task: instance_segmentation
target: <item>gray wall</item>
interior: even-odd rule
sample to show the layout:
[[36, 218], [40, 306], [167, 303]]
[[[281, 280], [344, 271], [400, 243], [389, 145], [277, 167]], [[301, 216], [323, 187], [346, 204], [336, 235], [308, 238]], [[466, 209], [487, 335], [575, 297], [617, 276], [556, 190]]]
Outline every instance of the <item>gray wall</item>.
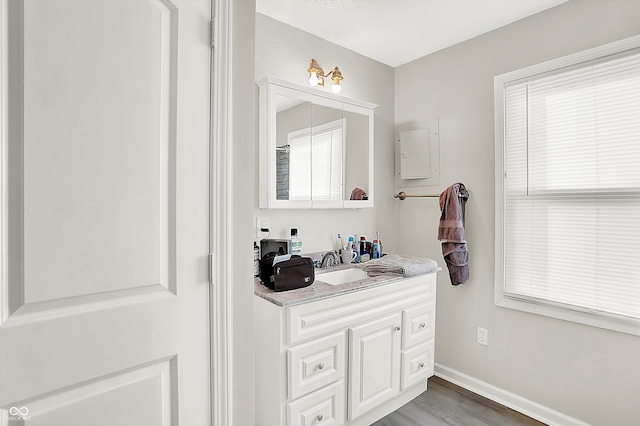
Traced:
[[[373, 239], [375, 232], [379, 230], [386, 251], [395, 251], [395, 206], [393, 196], [393, 177], [394, 99], [393, 68], [260, 14], [256, 14], [255, 81], [265, 76], [271, 76], [299, 84], [308, 84], [307, 68], [312, 57], [327, 71], [338, 65], [344, 76], [341, 95], [370, 102], [379, 105], [375, 110], [375, 180], [374, 185], [375, 209], [341, 210], [267, 210], [258, 208], [258, 193], [254, 198], [254, 215], [268, 217], [270, 222], [271, 238], [288, 238], [290, 228], [297, 227], [303, 243], [303, 252], [328, 250], [338, 248], [337, 233], [345, 236], [357, 234]], [[258, 170], [257, 158], [254, 169]], [[330, 81], [328, 83], [326, 90], [330, 90]], [[256, 138], [256, 153], [258, 147]]]
[[[402, 66], [395, 69], [396, 125], [440, 119], [441, 189], [457, 181], [464, 182], [472, 195], [467, 205], [466, 229], [471, 259], [470, 265], [471, 279], [462, 286], [452, 287], [445, 269], [438, 276], [436, 362], [443, 365], [593, 425], [640, 425], [640, 337], [628, 335], [494, 306], [494, 142], [493, 79], [496, 75], [635, 35], [640, 33], [640, 0], [573, 0], [554, 8]], [[411, 254], [424, 254], [425, 246], [432, 257], [444, 265], [435, 232], [439, 215], [438, 199], [405, 200], [398, 209], [398, 247]], [[486, 348], [475, 343], [477, 326], [489, 329], [489, 344]], [[389, 159], [385, 167], [393, 167]]]

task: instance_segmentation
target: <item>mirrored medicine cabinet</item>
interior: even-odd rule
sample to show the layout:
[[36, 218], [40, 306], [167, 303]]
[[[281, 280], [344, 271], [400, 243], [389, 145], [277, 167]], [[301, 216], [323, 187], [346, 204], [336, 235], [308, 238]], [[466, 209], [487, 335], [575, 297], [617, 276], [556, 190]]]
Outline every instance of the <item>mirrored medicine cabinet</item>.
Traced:
[[322, 91], [316, 88], [299, 85], [271, 77], [266, 77], [257, 82], [259, 91], [259, 208], [281, 209], [334, 208], [358, 208], [373, 207], [374, 121], [373, 110], [377, 105]]

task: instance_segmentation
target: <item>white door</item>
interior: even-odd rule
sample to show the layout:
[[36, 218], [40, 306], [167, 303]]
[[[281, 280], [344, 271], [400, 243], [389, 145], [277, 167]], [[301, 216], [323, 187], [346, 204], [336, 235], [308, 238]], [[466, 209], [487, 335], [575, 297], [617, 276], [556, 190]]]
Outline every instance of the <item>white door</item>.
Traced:
[[207, 425], [210, 419], [210, 355], [208, 261], [209, 243], [209, 136], [210, 100], [208, 24], [211, 14], [210, 0], [0, 0], [2, 69], [1, 198], [0, 314], [0, 425], [25, 424], [30, 426]]
[[351, 359], [349, 374], [349, 421], [354, 419], [398, 394], [400, 390], [400, 361], [401, 339], [401, 313], [398, 313], [349, 329], [349, 340]]

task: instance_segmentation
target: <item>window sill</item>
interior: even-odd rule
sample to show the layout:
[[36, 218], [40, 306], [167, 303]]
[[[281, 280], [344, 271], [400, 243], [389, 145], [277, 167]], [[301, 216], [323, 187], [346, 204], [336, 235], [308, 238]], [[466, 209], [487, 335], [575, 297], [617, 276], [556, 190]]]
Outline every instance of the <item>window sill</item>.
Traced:
[[614, 318], [592, 313], [586, 312], [545, 304], [507, 298], [502, 295], [496, 295], [495, 302], [496, 306], [532, 313], [562, 320], [573, 322], [623, 333], [640, 336], [640, 321], [626, 320]]

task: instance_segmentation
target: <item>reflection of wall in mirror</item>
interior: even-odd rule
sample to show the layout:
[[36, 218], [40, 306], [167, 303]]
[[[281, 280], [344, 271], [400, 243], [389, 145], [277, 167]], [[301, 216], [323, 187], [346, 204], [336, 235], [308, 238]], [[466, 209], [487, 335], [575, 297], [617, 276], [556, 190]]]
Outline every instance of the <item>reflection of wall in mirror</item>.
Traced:
[[352, 191], [356, 188], [361, 188], [369, 195], [369, 117], [363, 114], [346, 111], [343, 113], [347, 123], [346, 144], [346, 158], [348, 159], [345, 177], [344, 199], [349, 200]]

